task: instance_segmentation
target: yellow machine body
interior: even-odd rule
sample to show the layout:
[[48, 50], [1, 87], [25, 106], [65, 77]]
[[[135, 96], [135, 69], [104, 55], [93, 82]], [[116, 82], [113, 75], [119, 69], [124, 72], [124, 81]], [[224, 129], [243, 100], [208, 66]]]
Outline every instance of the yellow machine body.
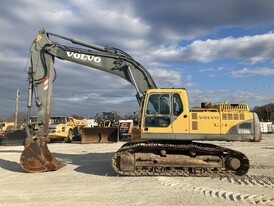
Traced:
[[142, 139], [175, 140], [210, 140], [233, 141], [261, 141], [261, 135], [259, 129], [259, 121], [257, 115], [249, 110], [248, 106], [245, 104], [228, 104], [226, 103], [208, 107], [194, 108], [190, 110], [188, 104], [187, 93], [185, 89], [152, 89], [147, 91], [143, 104], [142, 114], [141, 135]]

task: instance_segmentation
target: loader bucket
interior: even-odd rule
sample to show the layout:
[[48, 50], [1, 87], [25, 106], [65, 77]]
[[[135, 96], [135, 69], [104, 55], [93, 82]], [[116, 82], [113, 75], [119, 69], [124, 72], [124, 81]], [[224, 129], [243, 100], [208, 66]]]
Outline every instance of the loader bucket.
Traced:
[[52, 155], [47, 146], [47, 144], [42, 145], [42, 146], [38, 144], [38, 141], [31, 142], [24, 150], [21, 155], [20, 162], [21, 166], [25, 171], [30, 172], [39, 172], [54, 171], [59, 169], [65, 166], [65, 164], [64, 164], [58, 160]]
[[9, 146], [14, 146], [21, 145], [19, 146], [23, 145], [23, 143], [27, 135], [25, 131], [23, 130], [14, 130], [16, 131], [12, 131], [7, 133], [6, 134], [3, 138], [2, 141], [2, 145]]
[[81, 143], [85, 144], [94, 143], [111, 143], [118, 142], [119, 140], [119, 132], [118, 127], [96, 127], [92, 128], [83, 128], [83, 132], [81, 136]]

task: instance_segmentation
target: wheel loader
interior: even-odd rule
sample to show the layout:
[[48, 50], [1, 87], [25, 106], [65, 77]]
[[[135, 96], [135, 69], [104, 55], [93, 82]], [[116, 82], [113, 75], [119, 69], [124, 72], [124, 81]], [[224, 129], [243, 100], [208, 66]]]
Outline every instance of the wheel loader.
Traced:
[[[257, 142], [261, 140], [258, 115], [249, 111], [248, 105], [239, 103], [231, 104], [219, 104], [215, 106], [204, 104], [199, 108], [189, 109], [187, 90], [183, 88], [158, 88], [150, 74], [142, 65], [125, 52], [117, 48], [106, 46], [102, 46], [48, 32], [42, 28], [31, 45], [31, 59], [28, 74], [28, 84], [29, 96], [28, 107], [32, 106], [32, 98], [35, 97], [38, 118], [43, 124], [34, 139], [30, 132], [25, 142], [25, 147], [20, 159], [22, 168], [29, 172], [40, 172], [57, 170], [65, 165], [54, 157], [47, 147], [48, 123], [49, 118], [52, 87], [56, 74], [54, 63], [55, 58], [79, 64], [116, 75], [124, 79], [133, 85], [137, 92], [136, 97], [140, 107], [141, 117], [139, 126], [141, 141], [125, 143], [119, 150], [114, 153], [112, 160], [113, 169], [120, 175], [133, 176], [155, 176], [159, 175], [176, 176], [211, 176], [234, 175], [243, 175], [247, 173], [249, 168], [249, 159], [239, 151], [207, 143], [211, 141], [240, 141]], [[50, 39], [53, 38], [65, 40], [82, 47], [77, 48], [63, 45]]]
[[15, 125], [14, 122], [0, 122], [0, 145], [10, 146], [15, 145], [23, 145], [24, 140], [26, 137], [26, 133], [23, 125], [19, 125], [21, 126], [16, 128], [13, 126]]
[[96, 115], [96, 119], [98, 123], [98, 127], [87, 128], [83, 128], [83, 132], [81, 138], [81, 143], [87, 144], [92, 143], [111, 143], [118, 142], [119, 140], [119, 132], [120, 134], [119, 127], [119, 122], [118, 113], [116, 112], [100, 112], [102, 113]]
[[96, 121], [98, 122], [98, 126], [96, 127], [89, 128], [87, 127], [83, 128], [83, 131], [81, 137], [81, 143], [85, 144], [94, 143], [113, 143], [118, 142], [121, 138], [130, 136], [131, 132], [132, 124], [130, 120], [126, 121], [127, 120], [121, 120], [117, 112], [102, 112], [96, 115]]
[[13, 129], [14, 131], [14, 122], [0, 122], [0, 145], [2, 145], [3, 140], [6, 136], [6, 134], [12, 131]]

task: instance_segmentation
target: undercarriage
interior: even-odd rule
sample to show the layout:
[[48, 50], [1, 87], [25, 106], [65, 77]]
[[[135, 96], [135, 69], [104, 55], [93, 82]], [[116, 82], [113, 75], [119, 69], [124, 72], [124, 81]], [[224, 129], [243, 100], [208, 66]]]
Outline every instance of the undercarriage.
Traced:
[[112, 165], [114, 169], [119, 175], [128, 176], [201, 176], [205, 177], [220, 176], [242, 175], [246, 174], [249, 168], [249, 160], [243, 153], [227, 148], [211, 144], [194, 142], [170, 142], [148, 141], [146, 142], [136, 142], [124, 144], [114, 155], [112, 161]]

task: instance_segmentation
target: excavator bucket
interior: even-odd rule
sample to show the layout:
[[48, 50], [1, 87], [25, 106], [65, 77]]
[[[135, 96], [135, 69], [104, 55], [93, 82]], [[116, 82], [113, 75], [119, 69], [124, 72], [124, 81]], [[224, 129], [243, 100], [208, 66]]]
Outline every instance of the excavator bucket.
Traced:
[[119, 132], [118, 127], [96, 127], [92, 128], [83, 128], [83, 131], [81, 137], [81, 143], [85, 144], [94, 143], [111, 143], [118, 142], [119, 140]]
[[39, 172], [54, 171], [59, 169], [65, 166], [65, 165], [54, 157], [49, 150], [46, 143], [43, 145], [41, 145], [37, 142], [39, 141], [35, 141], [31, 143], [24, 150], [21, 155], [20, 162], [21, 166], [25, 171], [30, 172]]

